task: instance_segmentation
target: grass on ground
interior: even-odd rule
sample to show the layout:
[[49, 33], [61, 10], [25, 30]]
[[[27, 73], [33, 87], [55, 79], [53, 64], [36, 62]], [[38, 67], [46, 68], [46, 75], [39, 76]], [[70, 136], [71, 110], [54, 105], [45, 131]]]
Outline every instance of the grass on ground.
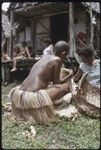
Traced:
[[[11, 117], [6, 115], [2, 115], [2, 148], [5, 149], [44, 149], [42, 148], [49, 149], [74, 149], [98, 149], [100, 146], [100, 121], [95, 119], [92, 119], [86, 116], [82, 115], [76, 120], [74, 122], [64, 119], [57, 119], [57, 121], [56, 122], [49, 125], [41, 125], [35, 124], [34, 126], [36, 130], [37, 133], [34, 139], [33, 140], [29, 139], [26, 139], [22, 133], [23, 132], [27, 130], [29, 130], [30, 125], [34, 125], [30, 122], [25, 122], [17, 121], [17, 122]], [[2, 87], [2, 104], [4, 104], [9, 101], [7, 96], [11, 88], [15, 86], [16, 84], [17, 83], [12, 83], [5, 87]]]

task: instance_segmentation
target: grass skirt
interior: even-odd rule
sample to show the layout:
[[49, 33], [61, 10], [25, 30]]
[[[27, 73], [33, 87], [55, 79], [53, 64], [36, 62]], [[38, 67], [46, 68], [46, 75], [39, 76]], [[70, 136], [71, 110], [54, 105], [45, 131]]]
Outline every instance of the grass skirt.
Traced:
[[23, 120], [27, 120], [26, 121], [30, 119], [30, 118], [34, 120], [33, 121], [40, 123], [44, 123], [46, 124], [54, 120], [54, 117], [53, 104], [50, 98], [46, 92], [45, 90], [40, 90], [36, 92], [28, 92], [30, 91], [25, 92], [21, 90], [19, 90], [19, 86], [18, 86], [14, 88], [13, 88], [11, 92], [10, 93], [10, 98], [12, 103], [11, 104], [12, 108], [12, 112], [16, 119], [19, 118]]

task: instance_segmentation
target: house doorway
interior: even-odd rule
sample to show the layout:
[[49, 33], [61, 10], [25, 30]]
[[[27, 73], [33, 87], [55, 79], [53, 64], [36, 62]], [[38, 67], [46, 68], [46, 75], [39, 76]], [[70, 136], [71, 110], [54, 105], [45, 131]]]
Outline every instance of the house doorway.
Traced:
[[61, 15], [56, 15], [51, 17], [50, 24], [50, 32], [51, 30], [50, 35], [51, 39], [53, 43], [55, 43], [60, 40], [63, 40], [68, 41], [69, 37], [68, 30], [69, 29], [68, 24], [69, 21], [68, 20], [69, 16], [68, 18], [68, 14], [59, 14]]

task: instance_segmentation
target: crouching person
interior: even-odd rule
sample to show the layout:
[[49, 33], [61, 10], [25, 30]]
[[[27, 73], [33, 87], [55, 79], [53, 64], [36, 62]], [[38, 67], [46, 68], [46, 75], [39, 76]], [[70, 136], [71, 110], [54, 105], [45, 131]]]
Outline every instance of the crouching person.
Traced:
[[[54, 116], [53, 105], [55, 101], [56, 100], [62, 97], [68, 93], [70, 92], [70, 88], [67, 82], [66, 84], [66, 80], [67, 81], [71, 78], [72, 74], [66, 76], [62, 79], [60, 81], [60, 69], [63, 61], [66, 57], [69, 51], [69, 49], [68, 44], [64, 41], [60, 41], [55, 44], [54, 51], [55, 55], [43, 55], [43, 56], [38, 62], [34, 64], [28, 76], [21, 85], [12, 89], [10, 96], [12, 104], [12, 110], [14, 115], [19, 117], [22, 118], [27, 119], [29, 118], [29, 114], [36, 122], [43, 123], [47, 123], [54, 120]], [[51, 82], [53, 83], [53, 86], [49, 88], [48, 86], [50, 81]]]
[[77, 104], [80, 111], [94, 118], [100, 118], [100, 60], [98, 59], [94, 59], [94, 56], [93, 51], [90, 47], [86, 47], [86, 48], [81, 49], [79, 54], [82, 60], [82, 62], [79, 67], [78, 71], [74, 77], [74, 81], [76, 82], [79, 81], [79, 87], [75, 100], [76, 104]]
[[77, 82], [78, 82], [80, 78], [81, 78], [83, 74], [88, 74], [86, 75], [87, 77], [87, 81], [90, 85], [95, 87], [99, 89], [100, 89], [100, 60], [98, 59], [94, 59], [94, 56], [93, 51], [90, 47], [86, 47], [86, 48], [81, 49], [79, 53], [80, 56], [82, 60], [82, 62], [79, 67], [78, 71], [74, 77], [74, 81]]

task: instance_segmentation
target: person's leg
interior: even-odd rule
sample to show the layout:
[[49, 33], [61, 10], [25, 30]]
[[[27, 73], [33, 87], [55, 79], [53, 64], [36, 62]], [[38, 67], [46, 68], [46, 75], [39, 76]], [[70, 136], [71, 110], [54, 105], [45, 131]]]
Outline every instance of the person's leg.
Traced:
[[17, 59], [14, 60], [13, 68], [16, 69], [18, 68], [16, 68], [17, 60]]
[[68, 84], [67, 83], [63, 83], [65, 84], [54, 85], [54, 87], [52, 87], [46, 90], [46, 91], [50, 97], [52, 101], [54, 101], [58, 99], [59, 99], [65, 95], [70, 92], [70, 89]]
[[13, 69], [12, 67], [11, 72], [14, 71], [18, 70], [17, 69], [17, 60], [21, 59], [21, 56], [18, 56], [14, 58], [13, 61]]
[[14, 59], [13, 62], [13, 69], [12, 67], [11, 71], [16, 71], [17, 70], [16, 66], [17, 62], [17, 59]]

